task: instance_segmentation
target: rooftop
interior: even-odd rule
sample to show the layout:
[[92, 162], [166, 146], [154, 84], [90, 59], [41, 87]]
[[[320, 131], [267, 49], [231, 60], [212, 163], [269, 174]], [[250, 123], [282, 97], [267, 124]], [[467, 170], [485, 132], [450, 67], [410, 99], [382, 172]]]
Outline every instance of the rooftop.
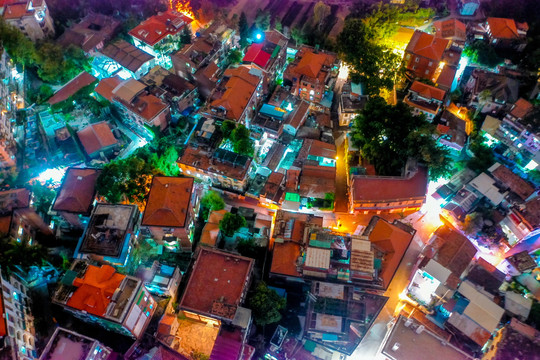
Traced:
[[302, 242], [304, 234], [304, 230], [307, 224], [312, 224], [322, 226], [323, 222], [323, 218], [321, 217], [305, 214], [279, 210], [276, 212], [274, 228], [272, 236], [277, 242], [292, 241], [300, 243]]
[[95, 207], [81, 242], [79, 252], [117, 258], [122, 254], [124, 246], [128, 240], [128, 234], [133, 228], [135, 219], [138, 211], [137, 206], [133, 205], [108, 204], [98, 203]]
[[433, 35], [428, 34], [424, 32], [416, 30], [414, 33], [405, 51], [436, 61], [440, 61], [442, 58], [445, 51], [449, 44], [449, 40], [438, 38]]
[[248, 67], [241, 66], [237, 68], [230, 68], [225, 71], [223, 80], [219, 87], [215, 89], [212, 98], [213, 100], [210, 105], [213, 108], [223, 108], [226, 112], [226, 117], [235, 120], [239, 120], [245, 109], [249, 101], [252, 97], [262, 79], [253, 73]]
[[66, 100], [73, 95], [83, 88], [93, 83], [97, 80], [94, 76], [85, 71], [84, 71], [76, 77], [71, 80], [61, 88], [50, 98], [46, 101], [49, 105], [53, 105], [61, 102]]
[[425, 329], [421, 330], [419, 328], [421, 325], [412, 319], [408, 319], [400, 315], [397, 319], [382, 349], [382, 353], [391, 360], [432, 360], [435, 353], [438, 360], [458, 360], [473, 359], [473, 357], [467, 354], [450, 344], [444, 339], [440, 338], [430, 331]]
[[476, 254], [477, 250], [467, 237], [448, 225], [441, 225], [435, 232], [424, 250], [426, 257], [433, 259], [443, 266], [451, 271], [455, 276], [460, 277]]
[[301, 196], [307, 197], [324, 199], [327, 193], [335, 193], [336, 186], [335, 184], [336, 168], [331, 166], [308, 165], [304, 163], [302, 169], [299, 186], [299, 192]]
[[320, 73], [324, 68], [322, 67], [328, 67], [334, 63], [336, 59], [335, 55], [321, 51], [317, 51], [310, 48], [303, 46], [298, 52], [297, 56], [298, 62], [294, 68], [294, 72], [300, 75], [306, 76], [310, 78], [318, 78]]
[[427, 189], [428, 179], [427, 168], [419, 167], [417, 171], [409, 177], [388, 177], [366, 176], [353, 176], [351, 188], [354, 201], [369, 202], [369, 201], [378, 202], [387, 202], [402, 199], [425, 197]]
[[460, 21], [456, 19], [449, 19], [442, 21], [435, 21], [433, 24], [436, 30], [436, 36], [442, 38], [455, 38], [456, 40], [465, 41], [466, 39], [466, 25]]
[[168, 36], [172, 36], [178, 34], [185, 26], [190, 24], [194, 20], [184, 15], [170, 9], [164, 12], [161, 12], [145, 20], [140, 24], [131, 30], [130, 30], [128, 34], [138, 39], [151, 46], [153, 46]]
[[243, 60], [244, 63], [253, 63], [257, 65], [263, 69], [265, 69], [272, 55], [272, 54], [267, 52], [263, 50], [264, 43], [252, 43], [248, 48]]
[[250, 166], [252, 159], [246, 156], [240, 155], [230, 151], [221, 149], [216, 150], [213, 154], [210, 154], [206, 151], [200, 148], [196, 148], [192, 146], [188, 146], [185, 150], [178, 162], [185, 165], [190, 166], [212, 173], [226, 176], [233, 179], [242, 181], [244, 179]]
[[300, 100], [300, 103], [296, 105], [295, 110], [291, 113], [289, 115], [286, 121], [290, 126], [297, 130], [304, 122], [308, 114], [310, 105], [308, 101]]
[[40, 360], [106, 360], [111, 353], [111, 349], [107, 348], [96, 340], [82, 335], [67, 329], [58, 326], [41, 355]]
[[518, 100], [519, 90], [519, 81], [501, 74], [486, 71], [475, 68], [471, 76], [475, 79], [473, 94], [477, 95], [486, 90], [490, 90], [492, 99], [500, 103], [514, 103]]
[[446, 91], [443, 90], [430, 85], [425, 84], [419, 81], [414, 81], [409, 90], [416, 93], [420, 96], [426, 99], [433, 99], [443, 102], [446, 94]]
[[121, 22], [112, 17], [97, 13], [90, 13], [78, 23], [72, 25], [72, 26], [65, 30], [58, 40], [58, 43], [66, 47], [70, 45], [74, 45], [82, 48], [84, 52], [89, 52], [98, 46], [102, 46], [104, 42], [112, 38], [118, 27], [120, 26]]
[[189, 280], [180, 303], [180, 307], [188, 311], [193, 311], [202, 314], [232, 320], [238, 308], [244, 300], [253, 266], [253, 259], [248, 258], [220, 251], [203, 248], [199, 248], [199, 252], [194, 263]]
[[76, 133], [83, 146], [87, 154], [90, 156], [95, 153], [118, 143], [118, 141], [113, 134], [107, 121], [102, 121], [97, 123], [91, 124]]
[[503, 18], [498, 18], [490, 17], [487, 19], [487, 23], [491, 31], [492, 38], [503, 39], [518, 39], [520, 36], [515, 22], [513, 19]]
[[10, 213], [12, 211], [19, 208], [25, 208], [29, 206], [30, 200], [30, 191], [24, 187], [20, 189], [16, 189], [10, 190], [0, 191], [0, 214]]
[[123, 67], [129, 70], [134, 73], [138, 71], [142, 66], [144, 64], [154, 58], [153, 56], [145, 52], [123, 40], [121, 40], [114, 43], [109, 44], [108, 46], [101, 50], [101, 53], [115, 61]]
[[524, 359], [536, 360], [540, 359], [540, 332], [532, 327], [521, 322], [515, 318], [512, 318], [509, 324], [506, 325], [502, 330], [502, 338], [496, 349], [495, 355], [491, 360]]
[[85, 214], [89, 214], [92, 204], [93, 204], [96, 192], [95, 186], [101, 170], [89, 168], [69, 168], [66, 173], [62, 184], [52, 207], [53, 210], [58, 211], [64, 211]]
[[505, 274], [499, 270], [482, 258], [478, 258], [476, 263], [469, 271], [466, 276], [466, 279], [472, 282], [481, 287], [486, 291], [494, 295], [499, 295], [499, 289], [503, 283], [505, 279]]
[[172, 177], [154, 176], [152, 182], [144, 214], [140, 225], [147, 226], [172, 227], [180, 228], [184, 227], [188, 212], [189, 211], [194, 179], [190, 177]]
[[513, 117], [520, 119], [522, 119], [528, 115], [532, 110], [533, 112], [534, 107], [531, 103], [526, 100], [522, 98], [519, 98], [514, 105], [510, 113]]
[[136, 291], [139, 287], [141, 281], [135, 278], [118, 273], [112, 266], [108, 265], [95, 266], [83, 261], [76, 260], [72, 265], [71, 269], [66, 272], [52, 298], [53, 302], [59, 303], [80, 311], [85, 311], [93, 315], [119, 322], [123, 319], [129, 302], [134, 298]]
[[519, 196], [522, 200], [526, 200], [528, 198], [533, 194], [535, 190], [534, 186], [533, 186], [518, 175], [514, 173], [507, 167], [498, 163], [489, 169], [494, 177], [498, 180], [502, 182], [502, 184], [506, 186], [513, 192]]
[[202, 230], [200, 241], [201, 245], [202, 244], [208, 245], [213, 247], [217, 245], [218, 236], [220, 231], [219, 226], [220, 221], [222, 220], [227, 210], [222, 210], [212, 211], [209, 215], [208, 219]]

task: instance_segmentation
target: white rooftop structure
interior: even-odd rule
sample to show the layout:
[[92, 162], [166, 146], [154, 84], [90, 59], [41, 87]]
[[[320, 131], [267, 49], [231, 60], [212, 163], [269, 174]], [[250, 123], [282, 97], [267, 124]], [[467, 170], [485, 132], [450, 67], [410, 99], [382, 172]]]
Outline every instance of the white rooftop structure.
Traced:
[[495, 185], [495, 180], [485, 173], [481, 173], [469, 183], [469, 185], [486, 197], [494, 206], [499, 205], [503, 200], [507, 192], [501, 193]]

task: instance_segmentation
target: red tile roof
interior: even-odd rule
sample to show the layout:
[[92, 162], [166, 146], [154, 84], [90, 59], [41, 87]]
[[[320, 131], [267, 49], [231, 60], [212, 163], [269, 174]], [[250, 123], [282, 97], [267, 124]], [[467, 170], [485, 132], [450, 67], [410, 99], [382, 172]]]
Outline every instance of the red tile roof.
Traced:
[[287, 124], [294, 128], [294, 129], [298, 130], [300, 126], [304, 123], [308, 114], [310, 105], [308, 101], [301, 100], [299, 104], [296, 105], [296, 108], [294, 112], [290, 114], [288, 119], [287, 120]]
[[70, 168], [66, 173], [61, 187], [56, 198], [52, 209], [56, 211], [63, 211], [86, 214], [89, 213], [92, 204], [94, 200], [96, 191], [95, 186], [101, 170], [88, 168]]
[[518, 175], [511, 171], [510, 169], [503, 165], [499, 165], [497, 168], [492, 171], [492, 175], [499, 180], [522, 199], [525, 200], [533, 194], [535, 190], [534, 186], [533, 186]]
[[450, 42], [449, 40], [438, 38], [434, 36], [421, 31], [416, 30], [413, 36], [406, 49], [406, 51], [432, 60], [439, 61], [442, 59], [445, 50]]
[[378, 248], [385, 252], [383, 259], [382, 268], [380, 275], [383, 280], [384, 288], [388, 287], [400, 263], [414, 236], [413, 234], [409, 233], [381, 218], [377, 218], [375, 225], [369, 235], [369, 240]]
[[303, 276], [298, 271], [296, 264], [298, 259], [301, 254], [301, 245], [291, 241], [281, 243], [275, 243], [272, 255], [272, 262], [270, 272], [272, 273], [290, 276], [299, 277]]
[[88, 126], [82, 130], [78, 131], [77, 134], [85, 150], [89, 156], [100, 150], [113, 145], [118, 142], [114, 136], [107, 122], [102, 121], [98, 123], [92, 124]]
[[184, 26], [191, 23], [193, 19], [169, 9], [165, 12], [157, 14], [147, 19], [131, 30], [130, 30], [128, 34], [142, 41], [151, 46], [153, 46], [169, 35], [177, 35], [184, 27]]
[[531, 112], [534, 108], [534, 107], [531, 103], [526, 100], [522, 98], [519, 98], [514, 105], [514, 106], [511, 111], [510, 114], [516, 118], [521, 119], [523, 118]]
[[497, 18], [491, 17], [487, 19], [487, 23], [489, 26], [493, 38], [502, 39], [515, 39], [519, 38], [519, 36], [515, 21], [513, 19], [503, 18]]
[[145, 95], [141, 95], [137, 97], [130, 108], [131, 111], [141, 116], [149, 122], [150, 122], [156, 117], [164, 111], [165, 111], [170, 107], [160, 99], [152, 94], [147, 94]]
[[115, 77], [106, 78], [102, 79], [98, 84], [95, 90], [98, 94], [102, 96], [111, 102], [113, 101], [113, 95], [114, 97], [113, 91], [116, 87], [122, 83], [122, 79], [117, 76], [113, 76]]
[[296, 72], [302, 75], [307, 76], [313, 78], [317, 78], [321, 69], [327, 60], [329, 55], [320, 52], [315, 54], [312, 50], [307, 50], [303, 55], [303, 56], [296, 67]]
[[104, 55], [115, 61], [123, 67], [135, 73], [146, 63], [154, 59], [154, 57], [124, 40], [121, 40], [114, 43], [111, 43], [100, 51]]
[[254, 63], [263, 69], [265, 68], [271, 56], [272, 55], [262, 50], [264, 43], [254, 43], [249, 47], [247, 52], [243, 59], [243, 63]]
[[115, 291], [119, 287], [125, 276], [119, 273], [110, 265], [103, 265], [100, 267], [89, 265], [82, 279], [77, 277], [73, 282], [73, 286], [77, 288], [73, 293], [71, 297], [67, 302], [66, 305], [79, 310], [83, 310], [91, 314], [98, 316], [104, 316], [108, 306]]
[[10, 233], [11, 224], [12, 214], [5, 216], [0, 216], [0, 235], [6, 235]]
[[220, 107], [224, 108], [227, 112], [226, 118], [235, 120], [239, 120], [247, 105], [254, 93], [261, 79], [257, 76], [250, 73], [250, 69], [244, 66], [241, 66], [235, 69], [227, 69], [224, 74], [224, 76], [229, 78], [225, 84], [225, 90], [222, 96], [211, 102], [211, 107], [217, 108]]
[[220, 315], [213, 311], [219, 303], [229, 305], [235, 309], [243, 302], [243, 297], [246, 292], [253, 265], [253, 259], [240, 256], [216, 250], [212, 250], [204, 248], [199, 248], [199, 252], [194, 263], [191, 275], [180, 303], [181, 308], [191, 311], [212, 316], [216, 315], [232, 319], [234, 316], [234, 312], [226, 315]]
[[400, 199], [417, 198], [425, 196], [427, 190], [428, 178], [428, 174], [426, 168], [420, 167], [416, 173], [409, 178], [358, 176], [353, 177], [352, 186], [352, 195], [355, 201], [367, 202], [371, 201], [376, 202], [388, 202]]
[[24, 16], [28, 16], [32, 15], [32, 11], [27, 11], [27, 3], [25, 2], [23, 3], [22, 3], [7, 5], [4, 11], [3, 15], [4, 19], [16, 19], [20, 18]]
[[47, 102], [51, 105], [53, 105], [65, 100], [76, 93], [83, 88], [91, 84], [98, 79], [94, 77], [94, 76], [85, 71], [70, 81], [55, 93]]
[[437, 86], [444, 87], [448, 89], [450, 89], [454, 80], [457, 70], [457, 69], [451, 66], [446, 65], [442, 70], [439, 75], [436, 81]]
[[30, 198], [30, 191], [24, 187], [20, 189], [16, 189], [3, 191], [0, 192], [0, 213], [5, 213], [20, 208], [25, 208], [29, 206]]
[[147, 226], [174, 227], [180, 228], [185, 226], [185, 223], [190, 206], [190, 201], [193, 187], [194, 179], [189, 177], [170, 177], [154, 176], [152, 182], [146, 207], [141, 225]]
[[433, 24], [436, 30], [436, 36], [443, 38], [457, 38], [457, 40], [461, 40], [466, 41], [466, 25], [460, 21], [456, 19], [449, 19], [442, 21], [435, 21]]
[[428, 99], [435, 99], [440, 101], [444, 100], [446, 93], [445, 91], [430, 85], [428, 85], [418, 81], [414, 81], [409, 90], [416, 92], [421, 96]]

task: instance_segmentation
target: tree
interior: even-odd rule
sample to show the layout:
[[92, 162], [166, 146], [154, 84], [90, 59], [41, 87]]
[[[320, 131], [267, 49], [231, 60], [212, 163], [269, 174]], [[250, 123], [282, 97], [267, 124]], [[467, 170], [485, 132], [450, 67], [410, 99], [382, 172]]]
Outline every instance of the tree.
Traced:
[[209, 191], [202, 197], [201, 202], [201, 206], [206, 209], [208, 209], [208, 212], [221, 210], [225, 208], [225, 203], [221, 196], [216, 192], [214, 191]]
[[250, 132], [244, 125], [240, 124], [231, 132], [231, 138], [233, 142], [237, 142], [244, 139], [249, 139], [250, 135]]
[[192, 34], [191, 27], [189, 26], [185, 26], [180, 36], [180, 40], [181, 46], [187, 44], [191, 44]]
[[0, 42], [7, 51], [9, 55], [13, 60], [15, 64], [24, 65], [31, 65], [35, 62], [36, 50], [34, 45], [18, 28], [6, 23], [4, 19], [0, 17]]
[[37, 211], [37, 212], [43, 216], [48, 214], [49, 209], [56, 195], [56, 192], [46, 185], [44, 185], [36, 181], [32, 186], [33, 197], [35, 200], [33, 206]]
[[220, 129], [222, 134], [225, 139], [229, 139], [230, 138], [233, 131], [234, 130], [236, 129], [236, 122], [229, 120], [225, 120], [222, 124]]
[[257, 14], [255, 20], [255, 24], [257, 28], [263, 31], [265, 31], [269, 29], [270, 25], [270, 19], [271, 21], [270, 13], [261, 9], [257, 9]]
[[250, 297], [248, 301], [248, 306], [252, 311], [255, 323], [260, 326], [263, 326], [275, 323], [280, 321], [282, 317], [281, 310], [285, 309], [286, 305], [286, 300], [278, 295], [274, 290], [269, 288], [265, 283], [261, 281], [257, 285], [254, 292]]
[[342, 57], [351, 67], [351, 77], [356, 82], [362, 82], [365, 86], [367, 93], [373, 95], [378, 94], [381, 89], [392, 90], [395, 83], [403, 74], [402, 59], [390, 49], [380, 45], [376, 44], [373, 31], [369, 28], [359, 19], [347, 19], [343, 30], [339, 35], [337, 41], [337, 48]]
[[306, 42], [306, 38], [305, 34], [302, 29], [297, 28], [293, 28], [291, 31], [291, 38], [295, 41], [295, 45], [297, 46], [305, 43]]
[[234, 214], [227, 212], [219, 223], [219, 227], [223, 234], [227, 236], [232, 236], [241, 228], [246, 226], [247, 222], [243, 216], [236, 214]]
[[477, 40], [472, 43], [466, 46], [463, 51], [463, 55], [469, 58], [471, 62], [475, 63], [492, 68], [498, 65], [502, 60], [496, 53], [494, 48], [489, 44], [481, 40]]
[[352, 141], [359, 149], [363, 157], [375, 166], [378, 175], [399, 175], [408, 158], [413, 158], [427, 165], [430, 170], [432, 179], [448, 175], [451, 170], [448, 150], [441, 148], [433, 137], [433, 126], [424, 120], [423, 116], [412, 115], [408, 106], [401, 102], [394, 106], [388, 104], [380, 97], [375, 96], [368, 101], [364, 109], [354, 120], [352, 134]]
[[17, 265], [22, 267], [24, 269], [29, 269], [32, 265], [42, 266], [43, 261], [47, 259], [48, 250], [40, 245], [30, 245], [29, 239], [21, 239], [16, 242], [8, 236], [4, 234], [0, 234], [0, 260], [0, 265], [3, 270], [9, 270], [9, 267]]
[[471, 143], [470, 148], [474, 155], [467, 163], [467, 167], [476, 172], [479, 173], [486, 171], [489, 167], [495, 163], [495, 158], [493, 152], [493, 150], [482, 142], [481, 136]]
[[323, 23], [330, 14], [331, 13], [331, 9], [329, 5], [327, 5], [322, 1], [318, 1], [314, 6], [313, 10], [313, 14], [312, 21], [318, 31], [321, 31]]
[[241, 50], [237, 49], [232, 49], [228, 54], [227, 59], [228, 57], [228, 62], [233, 65], [239, 64], [242, 60], [243, 58], [243, 54]]
[[244, 12], [241, 12], [238, 24], [239, 31], [240, 41], [239, 43], [241, 48], [242, 48], [246, 47], [248, 43], [249, 33], [249, 26], [247, 20], [247, 18]]
[[253, 157], [254, 153], [254, 145], [252, 140], [248, 138], [244, 138], [234, 142], [233, 144], [233, 148], [234, 152], [251, 157]]

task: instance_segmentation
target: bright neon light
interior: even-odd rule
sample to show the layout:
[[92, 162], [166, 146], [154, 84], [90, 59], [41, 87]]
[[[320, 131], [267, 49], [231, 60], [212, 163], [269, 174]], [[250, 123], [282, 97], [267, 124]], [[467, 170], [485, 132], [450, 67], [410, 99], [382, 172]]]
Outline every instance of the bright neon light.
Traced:
[[62, 180], [65, 174], [66, 170], [66, 168], [54, 168], [52, 169], [48, 169], [42, 172], [38, 177], [38, 181], [42, 182], [40, 183], [45, 183], [50, 182], [53, 184], [59, 184]]

